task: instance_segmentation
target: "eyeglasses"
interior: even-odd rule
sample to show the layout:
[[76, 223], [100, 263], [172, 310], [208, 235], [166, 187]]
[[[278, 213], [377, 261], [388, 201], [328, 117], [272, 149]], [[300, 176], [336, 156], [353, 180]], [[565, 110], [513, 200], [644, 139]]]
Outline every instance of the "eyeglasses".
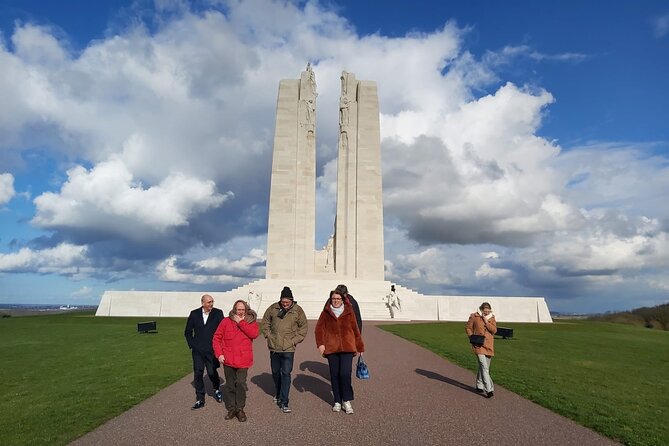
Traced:
[[330, 299], [334, 301], [340, 301], [344, 299], [340, 298], [337, 298], [334, 297]]

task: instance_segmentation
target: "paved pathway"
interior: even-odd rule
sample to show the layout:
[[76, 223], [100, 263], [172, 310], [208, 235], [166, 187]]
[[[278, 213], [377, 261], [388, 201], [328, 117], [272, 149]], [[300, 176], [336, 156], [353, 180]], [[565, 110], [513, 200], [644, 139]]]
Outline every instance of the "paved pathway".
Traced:
[[[208, 395], [204, 409], [193, 411], [189, 408], [195, 400], [191, 374], [71, 444], [78, 445], [163, 445], [180, 444], [253, 446], [272, 445], [340, 445], [348, 444], [371, 445], [610, 445], [615, 443], [567, 419], [553, 413], [498, 386], [493, 399], [486, 399], [472, 391], [473, 373], [450, 363], [437, 355], [386, 332], [371, 324], [365, 324], [363, 332], [367, 350], [365, 357], [370, 369], [371, 379], [366, 381], [354, 380], [354, 415], [332, 412], [327, 363], [317, 354], [312, 329], [316, 321], [310, 321], [309, 335], [296, 354], [290, 398], [293, 414], [283, 414], [272, 401], [273, 388], [266, 345], [262, 336], [254, 343], [256, 363], [250, 372], [246, 423], [224, 420], [225, 408]], [[494, 359], [491, 372], [494, 380]]]

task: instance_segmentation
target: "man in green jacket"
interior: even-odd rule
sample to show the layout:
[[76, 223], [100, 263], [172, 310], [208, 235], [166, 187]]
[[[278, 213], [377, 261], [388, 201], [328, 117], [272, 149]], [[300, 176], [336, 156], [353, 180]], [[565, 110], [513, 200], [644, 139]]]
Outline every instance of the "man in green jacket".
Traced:
[[281, 292], [280, 301], [272, 305], [265, 311], [263, 319], [263, 334], [267, 340], [270, 356], [272, 375], [276, 388], [274, 400], [284, 413], [290, 413], [289, 402], [289, 392], [296, 345], [303, 341], [307, 332], [307, 320], [303, 309], [295, 302], [290, 288], [286, 286]]

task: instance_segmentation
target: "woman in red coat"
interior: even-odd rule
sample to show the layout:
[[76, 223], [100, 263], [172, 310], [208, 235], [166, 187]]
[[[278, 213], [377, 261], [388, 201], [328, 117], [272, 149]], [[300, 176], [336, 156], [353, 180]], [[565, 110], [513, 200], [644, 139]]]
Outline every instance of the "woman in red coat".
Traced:
[[220, 323], [213, 337], [213, 348], [215, 357], [223, 364], [225, 379], [225, 383], [223, 391], [225, 404], [228, 414], [223, 418], [227, 420], [237, 417], [240, 422], [246, 421], [247, 417], [244, 411], [247, 387], [246, 383], [248, 370], [253, 365], [253, 355], [252, 342], [259, 334], [259, 327], [256, 314], [244, 300], [237, 300], [227, 318]]
[[347, 414], [354, 414], [351, 402], [354, 398], [351, 381], [353, 357], [358, 353], [364, 353], [364, 344], [360, 334], [355, 314], [350, 303], [340, 294], [336, 291], [331, 291], [330, 295], [318, 320], [315, 330], [316, 344], [321, 354], [328, 359], [331, 383], [334, 399], [333, 411], [338, 412], [343, 408]]
[[484, 335], [484, 340], [483, 344], [472, 344], [472, 349], [477, 357], [478, 363], [478, 370], [476, 382], [476, 391], [480, 393], [484, 393], [487, 398], [493, 397], [494, 393], [494, 385], [489, 373], [491, 360], [494, 355], [494, 335], [497, 331], [495, 318], [489, 303], [483, 302], [476, 313], [471, 314], [466, 325], [466, 332], [468, 336], [477, 335]]

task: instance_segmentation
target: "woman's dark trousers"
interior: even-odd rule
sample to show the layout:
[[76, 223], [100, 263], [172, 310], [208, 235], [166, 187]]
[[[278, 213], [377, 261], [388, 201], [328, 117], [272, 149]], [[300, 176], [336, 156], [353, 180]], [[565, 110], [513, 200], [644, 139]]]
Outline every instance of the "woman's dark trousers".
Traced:
[[352, 369], [352, 362], [354, 353], [350, 352], [342, 352], [327, 355], [332, 389], [334, 397], [335, 403], [341, 403], [345, 401], [352, 401], [354, 397], [351, 381]]

